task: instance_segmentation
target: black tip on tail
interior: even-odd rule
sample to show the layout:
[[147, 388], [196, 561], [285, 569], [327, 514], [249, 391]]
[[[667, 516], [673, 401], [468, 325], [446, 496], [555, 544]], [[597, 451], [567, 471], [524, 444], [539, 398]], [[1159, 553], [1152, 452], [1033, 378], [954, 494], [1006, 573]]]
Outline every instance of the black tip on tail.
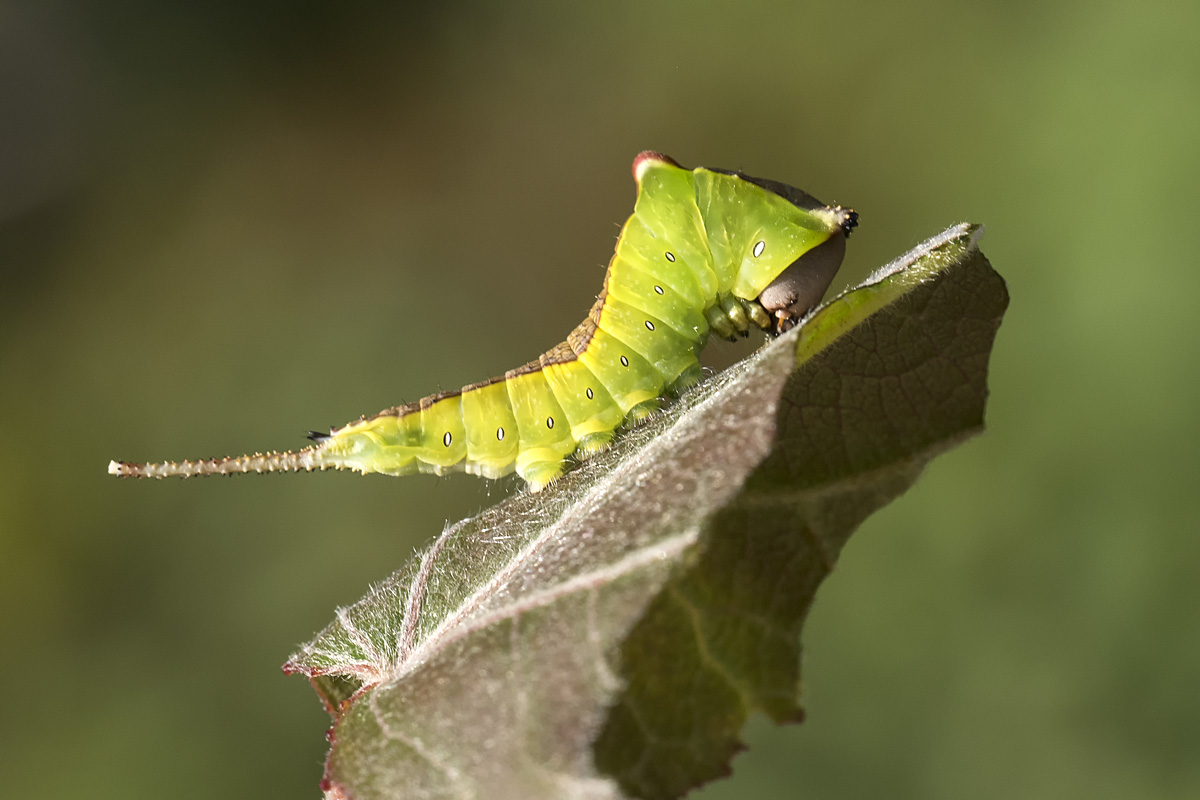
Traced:
[[306, 436], [306, 438], [318, 444], [330, 438], [330, 434], [317, 431], [309, 431]]

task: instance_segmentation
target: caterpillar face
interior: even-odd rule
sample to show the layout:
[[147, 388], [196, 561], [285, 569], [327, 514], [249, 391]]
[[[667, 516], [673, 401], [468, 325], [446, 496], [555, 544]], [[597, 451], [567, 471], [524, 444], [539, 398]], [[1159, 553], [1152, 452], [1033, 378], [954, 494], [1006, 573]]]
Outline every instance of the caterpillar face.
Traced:
[[[837, 230], [825, 242], [803, 252], [782, 270], [755, 299], [776, 321], [776, 333], [783, 333], [818, 304], [834, 278], [844, 257], [846, 240], [858, 223], [858, 214], [853, 210], [839, 206], [829, 207], [799, 188], [777, 181], [759, 178], [737, 171], [713, 170], [751, 184], [786, 201], [797, 209], [815, 218], [823, 218], [831, 230]], [[755, 243], [753, 254], [758, 257], [766, 247], [765, 240]]]
[[818, 304], [831, 284], [844, 258], [846, 239], [857, 224], [858, 214], [851, 210], [842, 210], [839, 206], [838, 211], [842, 211], [845, 221], [840, 225], [842, 233], [833, 235], [823, 243], [806, 252], [790, 264], [757, 298], [758, 303], [777, 320], [777, 332], [781, 333], [791, 328], [801, 318]]
[[335, 468], [395, 475], [465, 471], [492, 479], [516, 471], [535, 491], [559, 478], [569, 462], [604, 450], [623, 426], [635, 424], [656, 412], [662, 396], [676, 394], [701, 379], [698, 355], [712, 332], [730, 339], [755, 327], [785, 331], [819, 302], [843, 260], [846, 238], [859, 220], [854, 211], [826, 205], [794, 186], [733, 171], [700, 167], [688, 170], [661, 153], [640, 153], [632, 166], [638, 194], [633, 213], [624, 224], [594, 308], [566, 340], [537, 359], [500, 377], [427, 397], [418, 403], [395, 407], [322, 434], [311, 433], [314, 444], [299, 451], [209, 460], [144, 464], [111, 462], [109, 472], [123, 476], [156, 477]]

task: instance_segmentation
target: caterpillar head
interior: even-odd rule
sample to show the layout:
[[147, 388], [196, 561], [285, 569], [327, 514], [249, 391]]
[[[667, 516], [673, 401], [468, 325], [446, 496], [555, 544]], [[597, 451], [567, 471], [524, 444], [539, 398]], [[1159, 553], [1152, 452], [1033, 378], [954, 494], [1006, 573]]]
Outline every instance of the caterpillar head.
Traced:
[[[776, 196], [802, 212], [798, 225], [806, 229], [806, 235], [793, 240], [810, 247], [789, 264], [771, 259], [770, 267], [743, 277], [744, 282], [734, 293], [745, 300], [756, 302], [774, 319], [777, 332], [786, 331], [818, 304], [837, 273], [845, 253], [845, 240], [857, 225], [859, 215], [851, 209], [828, 206], [802, 190], [782, 182], [754, 177], [740, 171], [708, 167], [696, 167], [695, 173], [709, 172], [738, 179], [726, 187], [719, 203], [715, 202], [708, 208], [726, 208], [714, 218], [717, 225], [728, 224], [730, 206], [739, 207], [744, 200], [751, 207], [760, 206], [752, 195], [763, 193]], [[653, 168], [671, 167], [680, 170], [687, 170], [670, 157], [655, 151], [643, 151], [633, 161], [633, 174], [640, 187], [645, 174]], [[766, 240], [759, 240], [752, 254], [756, 260], [760, 255]], [[754, 291], [758, 291], [758, 297], [749, 297]], [[770, 206], [779, 207], [777, 199]]]
[[820, 302], [836, 274], [844, 258], [846, 238], [857, 224], [858, 216], [855, 211], [838, 206], [832, 209], [838, 229], [823, 243], [809, 250], [794, 261], [760, 293], [757, 302], [777, 319], [777, 332], [781, 333], [791, 328]]
[[801, 318], [818, 304], [834, 278], [844, 257], [846, 239], [858, 223], [858, 215], [854, 210], [838, 206], [830, 207], [799, 188], [774, 180], [758, 178], [739, 171], [714, 169], [714, 171], [736, 176], [782, 198], [798, 208], [824, 221], [830, 232], [829, 239], [804, 253], [784, 269], [759, 295], [755, 300], [776, 319], [776, 332], [781, 333], [791, 328]]

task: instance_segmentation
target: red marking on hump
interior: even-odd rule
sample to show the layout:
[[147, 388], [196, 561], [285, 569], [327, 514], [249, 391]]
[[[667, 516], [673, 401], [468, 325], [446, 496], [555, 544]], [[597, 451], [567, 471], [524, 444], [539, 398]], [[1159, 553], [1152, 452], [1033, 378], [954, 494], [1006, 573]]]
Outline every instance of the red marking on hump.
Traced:
[[662, 153], [655, 151], [643, 151], [636, 156], [633, 162], [632, 171], [635, 181], [640, 181], [641, 173], [649, 166], [650, 162], [656, 162], [665, 163], [677, 167], [681, 167], [674, 159]]

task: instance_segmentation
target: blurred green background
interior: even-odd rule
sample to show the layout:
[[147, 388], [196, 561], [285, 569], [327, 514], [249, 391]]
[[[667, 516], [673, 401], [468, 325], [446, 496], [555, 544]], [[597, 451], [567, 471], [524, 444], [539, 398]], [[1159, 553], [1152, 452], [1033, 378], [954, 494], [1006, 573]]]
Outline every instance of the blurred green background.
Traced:
[[[1200, 798], [1200, 435], [1195, 217], [1200, 200], [1200, 5], [1193, 2], [1001, 3], [325, 3], [9, 2], [0, 3], [0, 524], [0, 770], [7, 795], [44, 798], [317, 797], [327, 718], [307, 684], [278, 670], [292, 650], [443, 527], [514, 490], [468, 477], [365, 478], [344, 474], [154, 483], [119, 482], [104, 474], [108, 460], [211, 456], [303, 444], [302, 433], [502, 372], [558, 342], [588, 308], [633, 195], [629, 162], [641, 148], [790, 182], [863, 214], [842, 278], [851, 282], [953, 221], [986, 222], [984, 250], [1009, 283], [1013, 301], [994, 350], [988, 434], [937, 461], [914, 490], [863, 526], [822, 590], [805, 634], [808, 723], [781, 729], [753, 721], [731, 779], [704, 788], [697, 798]], [[715, 364], [744, 354], [718, 343]]]

